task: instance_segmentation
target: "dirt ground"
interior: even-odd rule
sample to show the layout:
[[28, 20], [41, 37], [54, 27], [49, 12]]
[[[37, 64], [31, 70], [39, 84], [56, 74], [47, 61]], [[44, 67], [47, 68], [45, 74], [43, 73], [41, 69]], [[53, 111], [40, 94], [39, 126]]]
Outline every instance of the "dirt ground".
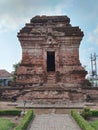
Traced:
[[[6, 109], [4, 110], [8, 109], [6, 110], [16, 109], [16, 108], [15, 104], [12, 103], [13, 102], [9, 102], [3, 101], [5, 102], [1, 101], [0, 102], [0, 110], [2, 110]], [[98, 103], [97, 102], [95, 103], [93, 104], [95, 105], [90, 105], [86, 107], [89, 107], [91, 109], [98, 109]], [[14, 104], [12, 105], [10, 104]], [[37, 111], [36, 109], [35, 111]]]
[[89, 107], [90, 109], [94, 109], [98, 110], [98, 103], [94, 102], [96, 103], [92, 103], [95, 105], [90, 105], [86, 107]]
[[13, 109], [17, 108], [13, 105], [14, 106], [10, 105], [9, 104], [13, 102], [6, 102], [0, 101], [0, 110], [2, 110]]

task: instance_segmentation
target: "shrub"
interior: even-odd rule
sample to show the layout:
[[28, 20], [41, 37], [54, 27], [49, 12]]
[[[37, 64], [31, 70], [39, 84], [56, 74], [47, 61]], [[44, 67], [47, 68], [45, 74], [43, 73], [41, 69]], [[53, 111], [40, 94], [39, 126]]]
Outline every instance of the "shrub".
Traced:
[[92, 114], [92, 116], [97, 116], [98, 118], [98, 110], [91, 110]]
[[[98, 120], [94, 120], [96, 121], [93, 121], [90, 123], [93, 128], [95, 128], [95, 130], [98, 130]], [[98, 110], [91, 110], [92, 114], [92, 116], [97, 117], [98, 117]]]
[[83, 117], [74, 110], [72, 110], [71, 113], [72, 116], [83, 130], [95, 130]]
[[12, 116], [20, 115], [21, 114], [21, 110], [0, 110], [0, 115], [14, 115]]
[[81, 114], [85, 119], [89, 119], [92, 115], [92, 111], [91, 113], [90, 109], [85, 107], [81, 113]]
[[28, 125], [32, 119], [34, 115], [33, 110], [29, 110], [26, 114], [21, 122], [14, 130], [25, 130], [28, 126]]

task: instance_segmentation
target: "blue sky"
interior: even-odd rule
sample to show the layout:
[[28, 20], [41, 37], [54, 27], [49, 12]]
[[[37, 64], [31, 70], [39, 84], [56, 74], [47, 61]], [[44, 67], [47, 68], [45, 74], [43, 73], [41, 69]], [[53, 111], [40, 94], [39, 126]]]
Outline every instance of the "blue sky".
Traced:
[[94, 53], [98, 54], [98, 0], [50, 0], [0, 0], [0, 60], [0, 69], [5, 69], [9, 71], [9, 72], [13, 71], [13, 65], [21, 60], [21, 56], [22, 52], [20, 44], [17, 37], [17, 33], [21, 28], [25, 26], [25, 23], [29, 23], [30, 19], [36, 15], [66, 15], [70, 18], [72, 26], [79, 26], [84, 33], [84, 36], [80, 46], [80, 61], [83, 66], [87, 66], [86, 70], [90, 71], [90, 54], [96, 52]]

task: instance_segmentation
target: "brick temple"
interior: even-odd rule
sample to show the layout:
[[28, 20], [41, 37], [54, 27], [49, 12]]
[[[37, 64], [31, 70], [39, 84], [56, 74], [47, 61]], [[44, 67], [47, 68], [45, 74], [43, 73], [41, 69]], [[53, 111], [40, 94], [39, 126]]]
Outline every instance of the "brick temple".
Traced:
[[70, 19], [66, 16], [34, 16], [30, 21], [30, 23], [27, 23], [24, 28], [22, 28], [18, 34], [18, 39], [19, 39], [22, 50], [22, 58], [21, 63], [17, 71], [17, 78], [16, 80], [17, 84], [26, 87], [31, 87], [32, 91], [27, 93], [26, 95], [27, 97], [32, 99], [35, 103], [61, 103], [72, 100], [84, 100], [84, 95], [82, 92], [82, 87], [86, 85], [85, 82], [85, 77], [87, 73], [81, 65], [79, 58], [79, 49], [80, 43], [84, 35], [80, 28], [77, 26], [73, 27], [70, 23]]

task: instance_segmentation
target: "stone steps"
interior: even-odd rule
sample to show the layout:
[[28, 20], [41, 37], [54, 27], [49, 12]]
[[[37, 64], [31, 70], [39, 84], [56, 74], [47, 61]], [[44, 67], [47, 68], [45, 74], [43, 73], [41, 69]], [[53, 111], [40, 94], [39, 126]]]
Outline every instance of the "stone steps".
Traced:
[[51, 84], [55, 83], [56, 79], [55, 77], [55, 73], [50, 72], [48, 75], [47, 79], [47, 83], [50, 84]]

